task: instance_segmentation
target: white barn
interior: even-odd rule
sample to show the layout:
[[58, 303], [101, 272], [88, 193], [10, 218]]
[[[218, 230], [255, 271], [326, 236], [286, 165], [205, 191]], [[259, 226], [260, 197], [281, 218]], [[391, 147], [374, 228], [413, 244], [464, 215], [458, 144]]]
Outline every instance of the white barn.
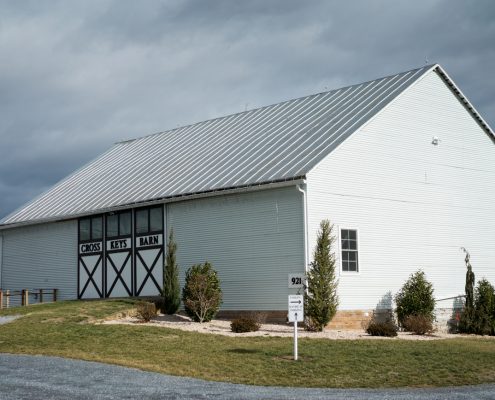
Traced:
[[476, 278], [485, 277], [495, 284], [495, 214], [492, 209], [495, 198], [495, 134], [441, 67], [434, 64], [380, 79], [187, 126], [117, 144], [31, 202], [4, 218], [0, 224], [0, 288], [55, 287], [63, 299], [158, 295], [162, 280], [161, 269], [167, 233], [173, 227], [176, 236], [181, 277], [190, 265], [209, 260], [218, 272], [224, 294], [222, 311], [265, 310], [282, 317], [287, 311], [288, 274], [303, 273], [310, 263], [320, 220], [330, 219], [338, 236], [335, 252], [339, 261], [339, 312], [335, 324], [351, 325], [372, 309], [392, 307], [390, 295], [397, 291], [412, 272], [422, 268], [434, 285], [439, 308], [451, 308], [455, 297], [464, 293], [465, 264], [461, 246], [469, 249]]

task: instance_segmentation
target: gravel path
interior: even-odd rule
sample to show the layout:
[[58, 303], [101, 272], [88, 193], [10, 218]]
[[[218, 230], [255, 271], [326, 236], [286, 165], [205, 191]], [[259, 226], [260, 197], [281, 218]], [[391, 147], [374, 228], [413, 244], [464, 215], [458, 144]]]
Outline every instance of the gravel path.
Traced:
[[3, 324], [5, 324], [14, 321], [16, 319], [21, 317], [21, 315], [12, 315], [10, 316], [0, 316], [0, 325]]
[[[275, 324], [263, 323], [259, 331], [239, 334], [231, 332], [230, 321], [217, 319], [207, 323], [200, 324], [192, 321], [189, 317], [181, 315], [165, 315], [161, 314], [148, 323], [140, 323], [135, 317], [127, 315], [121, 317], [98, 322], [104, 324], [138, 324], [147, 326], [162, 327], [220, 335], [241, 337], [246, 336], [260, 336], [293, 337], [293, 324]], [[408, 332], [398, 332], [398, 336], [393, 338], [371, 336], [365, 333], [363, 329], [359, 330], [343, 330], [327, 329], [322, 332], [307, 332], [301, 327], [298, 328], [298, 337], [316, 339], [320, 338], [337, 340], [341, 339], [390, 340], [434, 340], [464, 337], [469, 337], [469, 335], [450, 334], [445, 332], [436, 332], [431, 335], [414, 335]], [[495, 336], [491, 337], [495, 340]]]
[[345, 390], [266, 387], [251, 386], [205, 381], [190, 378], [176, 377], [105, 364], [53, 357], [0, 354], [0, 400], [36, 399], [60, 400], [65, 399], [212, 399], [220, 400], [227, 399], [286, 399], [305, 399], [309, 400], [322, 399], [381, 400], [395, 399], [404, 400], [432, 399], [458, 400], [495, 399], [495, 385], [431, 389], [368, 390], [358, 389], [349, 389]]

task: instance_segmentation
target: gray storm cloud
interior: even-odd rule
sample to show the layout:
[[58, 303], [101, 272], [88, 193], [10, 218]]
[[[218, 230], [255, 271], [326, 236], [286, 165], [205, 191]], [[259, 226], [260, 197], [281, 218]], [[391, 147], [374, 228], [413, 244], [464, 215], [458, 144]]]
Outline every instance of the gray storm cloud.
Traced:
[[491, 125], [495, 125], [495, 45], [495, 2], [491, 1], [329, 1], [145, 1], [0, 1], [0, 218], [12, 211], [109, 147], [113, 142], [164, 130], [178, 126], [371, 79], [421, 66], [427, 61], [441, 64]]

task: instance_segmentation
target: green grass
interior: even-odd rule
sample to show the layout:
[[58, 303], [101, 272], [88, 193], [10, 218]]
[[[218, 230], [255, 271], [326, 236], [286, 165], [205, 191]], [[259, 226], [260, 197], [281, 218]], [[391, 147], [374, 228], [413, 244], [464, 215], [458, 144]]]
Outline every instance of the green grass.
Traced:
[[465, 338], [431, 341], [375, 340], [347, 340], [300, 339], [299, 349], [300, 361], [291, 361], [292, 339], [261, 337], [228, 337], [188, 332], [150, 326], [106, 325], [95, 325], [87, 322], [127, 310], [133, 306], [133, 301], [111, 301], [63, 302], [0, 311], [0, 315], [23, 314], [22, 318], [0, 327], [0, 352], [28, 354], [41, 354], [104, 362], [138, 368], [143, 370], [215, 380], [249, 384], [318, 387], [381, 387], [462, 385], [495, 382], [495, 339]]

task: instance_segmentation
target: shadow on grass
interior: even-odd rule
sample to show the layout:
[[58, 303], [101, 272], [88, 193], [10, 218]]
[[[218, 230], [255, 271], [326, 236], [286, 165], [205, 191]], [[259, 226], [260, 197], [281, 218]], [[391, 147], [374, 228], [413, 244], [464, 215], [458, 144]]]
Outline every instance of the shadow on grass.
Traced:
[[240, 348], [236, 348], [234, 349], [230, 349], [226, 351], [230, 353], [243, 354], [249, 354], [264, 353], [263, 351], [255, 349], [248, 349]]

